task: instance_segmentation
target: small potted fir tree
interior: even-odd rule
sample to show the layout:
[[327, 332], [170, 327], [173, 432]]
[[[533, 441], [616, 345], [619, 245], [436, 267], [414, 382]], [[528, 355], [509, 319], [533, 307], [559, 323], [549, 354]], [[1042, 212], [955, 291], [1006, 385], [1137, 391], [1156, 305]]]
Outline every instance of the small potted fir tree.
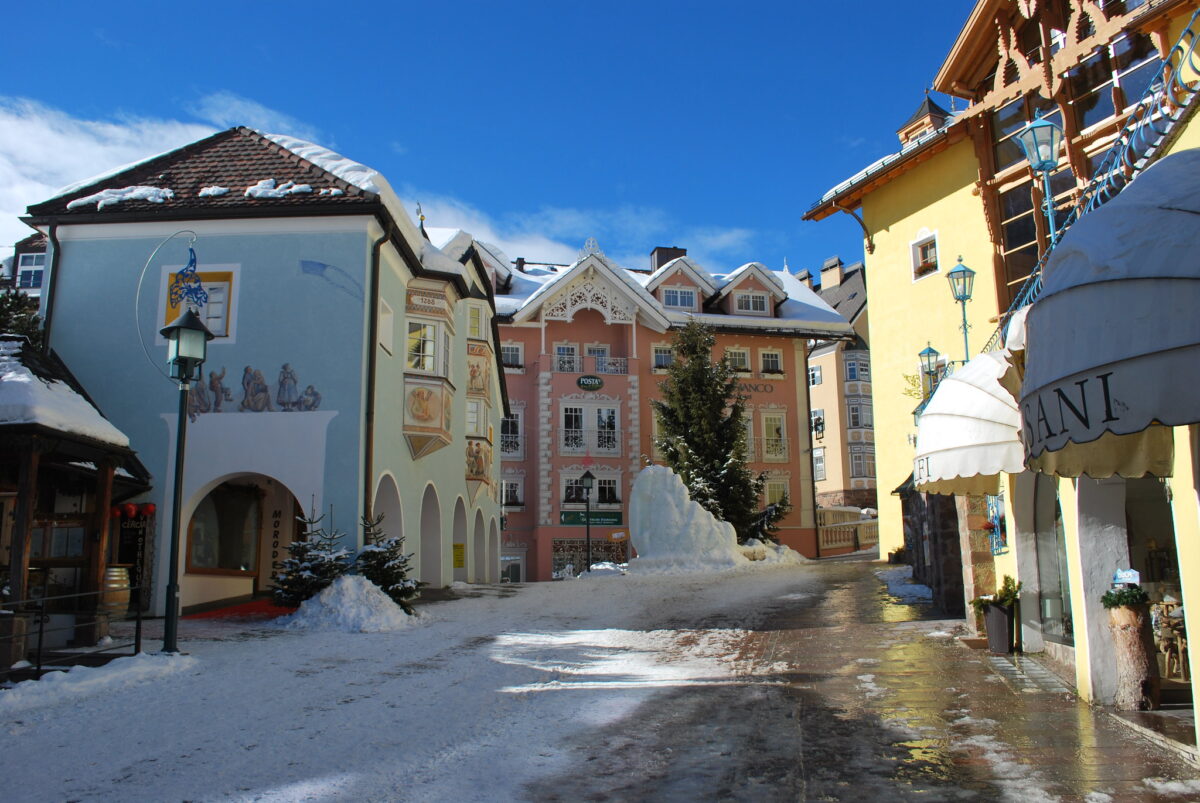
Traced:
[[984, 617], [989, 649], [993, 654], [1008, 654], [1013, 651], [1014, 635], [1015, 609], [1021, 587], [1021, 583], [1015, 581], [1011, 576], [1005, 575], [999, 591], [992, 595], [981, 595], [970, 602], [976, 612]]

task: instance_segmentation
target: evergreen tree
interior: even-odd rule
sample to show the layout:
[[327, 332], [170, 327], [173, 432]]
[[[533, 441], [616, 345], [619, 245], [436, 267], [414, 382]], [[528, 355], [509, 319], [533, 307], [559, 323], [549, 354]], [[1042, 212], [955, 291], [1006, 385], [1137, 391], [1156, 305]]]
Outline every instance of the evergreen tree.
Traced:
[[288, 606], [297, 606], [330, 585], [339, 577], [347, 573], [351, 566], [350, 552], [340, 545], [343, 534], [335, 528], [329, 533], [320, 525], [325, 516], [316, 517], [314, 511], [306, 518], [297, 518], [306, 527], [303, 537], [293, 540], [287, 547], [290, 556], [282, 561], [280, 571], [274, 578], [273, 596], [277, 604]]
[[714, 361], [711, 354], [716, 339], [708, 327], [693, 320], [678, 332], [673, 344], [673, 360], [666, 379], [660, 385], [664, 400], [651, 402], [660, 424], [656, 445], [665, 461], [681, 478], [693, 499], [715, 516], [733, 525], [740, 544], [752, 538], [770, 537], [774, 523], [781, 519], [780, 506], [771, 515], [757, 509], [766, 478], [753, 475], [747, 465], [747, 435], [744, 423], [745, 397], [739, 392], [737, 373], [725, 358]]
[[40, 348], [42, 343], [41, 318], [36, 314], [38, 307], [37, 301], [19, 290], [7, 289], [0, 293], [0, 333], [25, 335], [35, 348]]
[[384, 516], [380, 514], [373, 519], [364, 516], [361, 522], [364, 533], [364, 546], [355, 559], [358, 573], [376, 585], [410, 616], [416, 612], [410, 603], [419, 597], [421, 587], [425, 584], [409, 577], [411, 553], [403, 553], [404, 540], [402, 536], [385, 537], [381, 527]]

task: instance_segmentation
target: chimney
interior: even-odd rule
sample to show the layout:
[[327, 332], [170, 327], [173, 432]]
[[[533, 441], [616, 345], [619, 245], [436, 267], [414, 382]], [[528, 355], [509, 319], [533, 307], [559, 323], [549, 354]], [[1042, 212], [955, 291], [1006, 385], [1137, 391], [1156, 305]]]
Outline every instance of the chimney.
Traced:
[[825, 260], [821, 269], [821, 289], [828, 289], [840, 285], [843, 278], [843, 263], [838, 256], [834, 256]]
[[518, 272], [525, 273], [525, 266], [526, 262], [523, 257], [518, 257], [515, 262], [515, 266]]
[[804, 285], [810, 289], [813, 289], [813, 281], [812, 272], [809, 270], [805, 270], [803, 276], [796, 276]]
[[686, 256], [688, 250], [674, 246], [668, 247], [660, 246], [653, 249], [650, 255], [650, 268], [652, 272], [674, 259], [679, 257]]

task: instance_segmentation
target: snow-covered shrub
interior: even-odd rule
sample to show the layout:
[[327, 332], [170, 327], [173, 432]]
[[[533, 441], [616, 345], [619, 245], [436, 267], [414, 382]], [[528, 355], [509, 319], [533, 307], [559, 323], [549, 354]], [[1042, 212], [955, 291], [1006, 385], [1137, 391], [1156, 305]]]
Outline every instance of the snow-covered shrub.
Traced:
[[419, 597], [420, 589], [424, 584], [409, 576], [411, 555], [403, 552], [404, 536], [386, 536], [380, 526], [385, 516], [380, 514], [372, 520], [364, 516], [361, 523], [364, 534], [364, 546], [355, 560], [358, 573], [376, 585], [394, 602], [410, 615], [415, 614], [411, 602]]
[[279, 571], [274, 577], [273, 595], [276, 604], [295, 607], [327, 587], [351, 569], [351, 552], [340, 545], [344, 534], [335, 529], [328, 533], [321, 525], [324, 516], [313, 518], [311, 513], [309, 518], [298, 518], [305, 526], [305, 532], [302, 537], [292, 541], [288, 546], [289, 557], [283, 560]]

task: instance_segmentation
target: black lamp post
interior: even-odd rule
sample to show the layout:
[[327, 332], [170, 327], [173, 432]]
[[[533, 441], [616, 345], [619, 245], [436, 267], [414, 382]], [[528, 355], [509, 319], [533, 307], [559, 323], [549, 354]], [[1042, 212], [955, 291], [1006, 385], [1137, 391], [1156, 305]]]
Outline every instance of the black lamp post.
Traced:
[[163, 653], [178, 653], [177, 636], [180, 596], [178, 579], [184, 456], [186, 438], [188, 393], [191, 382], [199, 378], [200, 368], [206, 358], [207, 342], [214, 337], [194, 311], [189, 307], [175, 322], [160, 330], [160, 334], [168, 340], [168, 360], [171, 378], [178, 381], [179, 398], [168, 574], [163, 642]]
[[1052, 246], [1056, 238], [1056, 226], [1054, 218], [1054, 205], [1051, 184], [1051, 174], [1057, 167], [1059, 159], [1058, 154], [1063, 137], [1063, 132], [1056, 124], [1041, 118], [1040, 111], [1035, 120], [1031, 122], [1015, 136], [1029, 163], [1031, 170], [1042, 175], [1044, 199], [1043, 204], [1048, 223], [1049, 241]]
[[962, 312], [962, 328], [964, 339], [964, 361], [969, 361], [970, 355], [968, 341], [968, 331], [969, 327], [966, 314], [966, 302], [970, 300], [972, 295], [975, 272], [962, 263], [962, 257], [958, 256], [958, 265], [947, 274], [954, 299], [961, 304]]
[[589, 471], [585, 471], [580, 480], [580, 484], [584, 491], [585, 499], [585, 533], [586, 555], [586, 571], [590, 573], [590, 568], [592, 564], [592, 558], [590, 532], [590, 492], [594, 484], [595, 476]]

